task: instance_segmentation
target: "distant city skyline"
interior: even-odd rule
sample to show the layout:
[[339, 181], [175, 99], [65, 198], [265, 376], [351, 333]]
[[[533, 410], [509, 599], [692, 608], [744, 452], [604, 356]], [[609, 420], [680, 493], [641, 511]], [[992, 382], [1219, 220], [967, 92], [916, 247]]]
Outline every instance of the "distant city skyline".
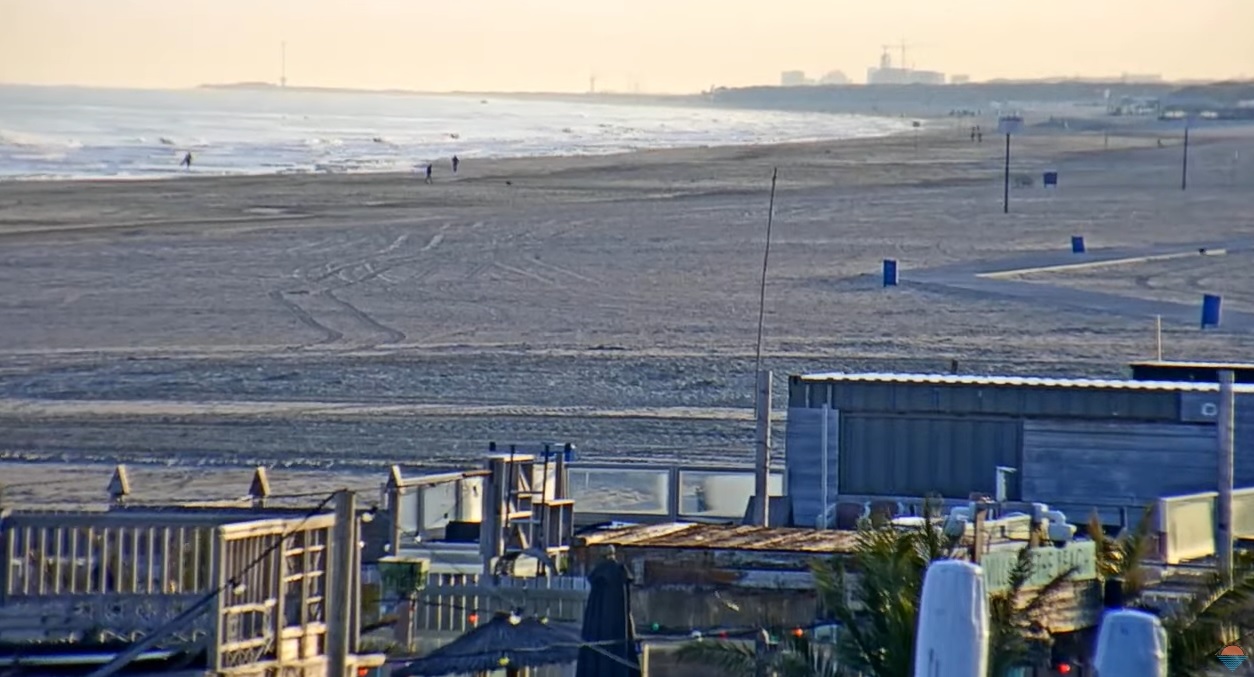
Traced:
[[817, 77], [839, 70], [858, 83], [890, 44], [895, 65], [900, 61], [895, 45], [904, 38], [909, 48], [905, 65], [983, 80], [1149, 73], [1171, 80], [1254, 78], [1254, 3], [1249, 0], [1200, 0], [1186, 6], [1164, 0], [1055, 0], [1047, 5], [986, 0], [887, 0], [858, 7], [817, 0], [779, 0], [768, 7], [742, 0], [598, 0], [595, 4], [573, 0], [485, 0], [437, 5], [390, 0], [184, 0], [0, 0], [0, 82], [160, 88], [247, 81], [279, 82], [285, 42], [289, 85], [380, 89], [586, 92], [595, 76], [598, 91], [670, 93], [698, 92], [713, 86], [777, 85], [782, 71], [799, 70]]

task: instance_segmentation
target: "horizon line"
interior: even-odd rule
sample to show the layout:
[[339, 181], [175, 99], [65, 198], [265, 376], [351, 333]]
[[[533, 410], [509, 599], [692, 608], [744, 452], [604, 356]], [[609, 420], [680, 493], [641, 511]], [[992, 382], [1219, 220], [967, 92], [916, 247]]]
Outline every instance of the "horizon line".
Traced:
[[707, 90], [683, 92], [616, 91], [536, 90], [439, 90], [409, 89], [397, 87], [379, 88], [326, 85], [287, 85], [266, 81], [212, 82], [181, 86], [114, 85], [71, 83], [41, 83], [0, 81], [0, 87], [11, 87], [159, 91], [185, 91], [201, 89], [260, 89], [418, 95], [519, 95], [534, 96], [551, 95], [589, 97], [609, 96], [645, 98], [681, 98], [705, 95], [718, 90], [773, 88], [784, 89], [819, 88], [908, 87], [958, 87], [1013, 84], [1065, 84], [1069, 83], [1102, 85], [1199, 85], [1254, 84], [1254, 76], [1243, 75], [1224, 78], [1189, 78], [1150, 80], [1128, 80], [1121, 76], [1052, 76], [1032, 78], [1002, 78], [930, 85], [893, 85], [858, 83], [783, 86], [776, 84], [756, 84], [729, 86], [713, 86]]

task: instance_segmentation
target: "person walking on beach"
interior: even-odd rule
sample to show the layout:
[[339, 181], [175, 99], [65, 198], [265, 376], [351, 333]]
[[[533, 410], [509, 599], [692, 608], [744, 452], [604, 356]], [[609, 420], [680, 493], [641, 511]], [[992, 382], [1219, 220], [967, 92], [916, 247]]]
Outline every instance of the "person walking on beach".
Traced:
[[182, 161], [180, 162], [180, 166], [185, 166], [189, 171], [192, 164], [193, 157], [191, 152], [187, 152], [184, 157]]
[[431, 163], [427, 163], [425, 171], [425, 184], [432, 184], [433, 165]]
[[460, 163], [459, 158], [455, 155], [451, 159], [452, 169], [453, 173], [456, 174]]

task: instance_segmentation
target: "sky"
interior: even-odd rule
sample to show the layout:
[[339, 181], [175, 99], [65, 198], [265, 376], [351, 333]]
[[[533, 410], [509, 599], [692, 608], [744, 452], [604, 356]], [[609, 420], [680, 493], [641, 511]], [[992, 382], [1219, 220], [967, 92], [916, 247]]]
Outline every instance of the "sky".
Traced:
[[208, 83], [279, 80], [282, 44], [286, 42], [288, 84], [337, 87], [501, 91], [586, 91], [594, 74], [598, 90], [683, 93], [723, 86], [777, 84], [782, 70], [800, 69], [815, 77], [836, 69], [860, 83], [887, 43], [907, 42], [906, 62], [914, 67], [984, 78], [1157, 73], [1172, 79], [1254, 77], [1254, 0], [770, 0], [216, 0], [0, 0], [0, 82], [158, 88], [176, 88]]

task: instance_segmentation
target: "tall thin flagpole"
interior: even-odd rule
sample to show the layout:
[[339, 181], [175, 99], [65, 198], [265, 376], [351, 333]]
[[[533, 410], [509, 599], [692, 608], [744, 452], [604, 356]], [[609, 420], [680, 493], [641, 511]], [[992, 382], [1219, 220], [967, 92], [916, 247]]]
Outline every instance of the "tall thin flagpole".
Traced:
[[755, 392], [754, 401], [755, 423], [755, 490], [756, 502], [753, 522], [760, 526], [769, 526], [769, 486], [771, 458], [771, 372], [762, 370], [762, 358], [764, 326], [765, 292], [768, 269], [773, 215], [778, 169], [774, 168], [772, 175], [770, 198], [760, 290], [758, 328], [755, 363]]
[[760, 288], [759, 313], [755, 359], [755, 373], [760, 372], [761, 368], [763, 340], [764, 324], [765, 295], [773, 219], [773, 207], [775, 199], [778, 169], [774, 168], [772, 176], [768, 212], [768, 218]]

